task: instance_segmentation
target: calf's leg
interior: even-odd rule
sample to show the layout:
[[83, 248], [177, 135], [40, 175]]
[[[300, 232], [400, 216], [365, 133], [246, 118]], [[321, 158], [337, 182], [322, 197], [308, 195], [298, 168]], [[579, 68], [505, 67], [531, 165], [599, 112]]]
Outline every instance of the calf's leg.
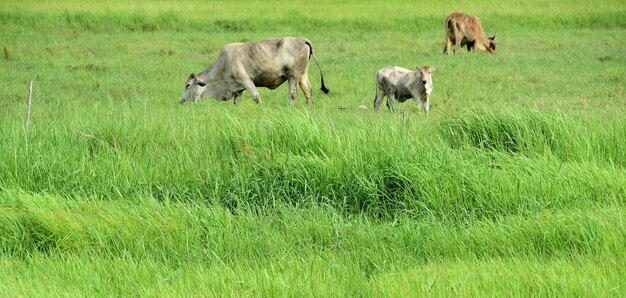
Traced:
[[394, 95], [392, 94], [387, 96], [387, 106], [391, 111], [395, 111], [396, 110], [395, 108], [396, 100]]
[[377, 87], [375, 100], [374, 101], [374, 110], [377, 111], [378, 111], [383, 99], [385, 95], [385, 94], [384, 90], [379, 87]]
[[396, 99], [395, 97], [396, 91], [394, 86], [386, 86], [385, 90], [384, 90], [387, 96], [387, 106], [390, 110], [395, 111], [395, 103]]
[[[419, 97], [422, 102], [422, 106], [425, 113], [426, 111], [426, 114], [429, 110], [429, 94], [425, 94]], [[418, 104], [418, 108], [419, 110], [419, 106]]]

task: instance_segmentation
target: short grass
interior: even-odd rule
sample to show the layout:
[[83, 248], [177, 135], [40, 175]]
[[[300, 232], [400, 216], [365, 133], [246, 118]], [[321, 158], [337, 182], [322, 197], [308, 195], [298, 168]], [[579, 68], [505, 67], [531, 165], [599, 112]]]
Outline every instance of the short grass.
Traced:
[[[626, 111], [625, 4], [619, 1], [531, 1], [373, 2], [295, 1], [157, 2], [19, 1], [0, 3], [0, 278], [0, 293], [5, 296], [143, 295], [158, 296], [218, 295], [223, 296], [497, 296], [625, 296]], [[196, 104], [177, 104], [188, 73], [205, 70], [223, 44], [276, 36], [304, 36], [312, 40], [331, 94], [321, 94], [317, 69], [308, 70], [314, 89], [314, 105], [307, 106], [301, 93], [296, 106], [289, 107], [286, 86], [274, 90], [260, 89], [264, 104], [256, 106], [246, 93], [240, 106], [208, 99]], [[399, 113], [372, 111], [375, 71], [386, 65], [436, 65], [431, 111], [427, 116], [411, 102], [402, 103]], [[444, 57], [442, 18], [454, 9], [480, 15], [487, 34], [497, 33], [499, 54], [463, 53]], [[24, 124], [28, 81], [35, 79], [30, 126]]]

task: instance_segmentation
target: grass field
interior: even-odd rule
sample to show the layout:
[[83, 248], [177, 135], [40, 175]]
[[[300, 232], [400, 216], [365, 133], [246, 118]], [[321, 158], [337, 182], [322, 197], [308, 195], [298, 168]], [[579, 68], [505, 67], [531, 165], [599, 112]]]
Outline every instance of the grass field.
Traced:
[[[434, 1], [81, 1], [0, 1], [0, 296], [447, 296], [626, 296], [626, 42], [626, 3], [622, 1], [448, 1], [444, 4]], [[287, 84], [275, 90], [259, 89], [264, 103], [257, 106], [246, 92], [240, 105], [208, 99], [195, 104], [178, 104], [186, 76], [209, 67], [223, 44], [281, 36], [305, 36], [312, 41], [331, 94], [321, 94], [317, 68], [309, 68], [314, 104], [307, 107], [301, 91], [296, 106], [289, 106]], [[376, 70], [386, 66], [436, 65], [430, 114], [419, 111], [411, 100], [399, 106], [402, 112], [373, 111]], [[456, 56], [444, 56], [443, 17], [456, 9], [480, 16], [487, 34], [497, 33], [498, 55], [462, 52]], [[29, 80], [34, 79], [31, 124], [24, 126]]]

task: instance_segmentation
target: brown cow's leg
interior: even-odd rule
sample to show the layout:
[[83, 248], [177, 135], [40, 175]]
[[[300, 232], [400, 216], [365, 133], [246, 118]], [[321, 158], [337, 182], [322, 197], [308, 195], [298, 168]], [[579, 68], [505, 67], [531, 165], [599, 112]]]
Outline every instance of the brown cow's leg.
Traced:
[[448, 55], [450, 54], [450, 50], [451, 46], [453, 43], [449, 35], [447, 35], [446, 38], [446, 44], [444, 50], [444, 54]]
[[458, 52], [461, 46], [462, 36], [457, 32], [455, 35], [455, 43], [454, 54], [456, 55]]
[[469, 42], [466, 43], [467, 51], [470, 52], [472, 51], [475, 45], [476, 40]]

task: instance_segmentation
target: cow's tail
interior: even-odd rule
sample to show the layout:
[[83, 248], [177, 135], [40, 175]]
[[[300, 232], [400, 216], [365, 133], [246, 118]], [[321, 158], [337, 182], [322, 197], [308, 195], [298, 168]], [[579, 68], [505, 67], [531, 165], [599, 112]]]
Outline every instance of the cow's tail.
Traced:
[[309, 46], [310, 50], [310, 57], [308, 58], [312, 57], [314, 61], [317, 66], [320, 73], [321, 81], [321, 91], [322, 91], [326, 94], [328, 94], [330, 91], [325, 85], [324, 83], [323, 74], [320, 66], [314, 54], [313, 47], [310, 41], [309, 40], [305, 40], [305, 43]]
[[457, 30], [457, 25], [454, 19], [452, 18], [447, 18], [445, 21], [444, 27], [445, 26], [447, 27], [445, 28], [452, 29], [453, 31], [453, 32]]

